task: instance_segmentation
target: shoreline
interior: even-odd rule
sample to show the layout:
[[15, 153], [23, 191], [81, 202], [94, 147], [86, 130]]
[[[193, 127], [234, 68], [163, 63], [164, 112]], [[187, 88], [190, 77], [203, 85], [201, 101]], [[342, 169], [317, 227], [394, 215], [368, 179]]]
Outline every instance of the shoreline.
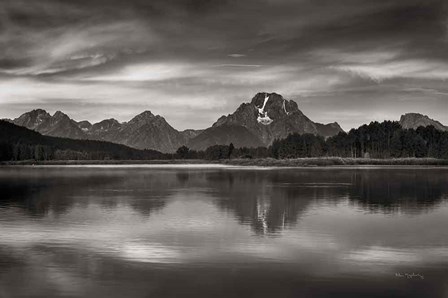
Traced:
[[209, 164], [234, 166], [261, 167], [320, 167], [343, 166], [448, 166], [448, 160], [444, 159], [426, 158], [407, 158], [385, 159], [350, 158], [328, 157], [318, 157], [315, 158], [279, 159], [268, 158], [258, 159], [203, 160], [188, 160], [184, 159], [166, 160], [60, 160], [38, 161], [31, 160], [21, 161], [14, 161], [0, 162], [0, 166], [41, 165], [133, 165], [196, 165]]

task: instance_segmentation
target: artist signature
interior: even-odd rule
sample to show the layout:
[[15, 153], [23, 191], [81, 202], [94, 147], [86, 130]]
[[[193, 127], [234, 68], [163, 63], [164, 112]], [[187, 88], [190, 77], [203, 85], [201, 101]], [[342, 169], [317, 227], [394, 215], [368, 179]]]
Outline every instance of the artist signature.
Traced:
[[395, 272], [395, 277], [401, 278], [414, 279], [418, 278], [423, 280], [425, 276], [419, 273], [401, 273], [397, 272], [396, 274]]

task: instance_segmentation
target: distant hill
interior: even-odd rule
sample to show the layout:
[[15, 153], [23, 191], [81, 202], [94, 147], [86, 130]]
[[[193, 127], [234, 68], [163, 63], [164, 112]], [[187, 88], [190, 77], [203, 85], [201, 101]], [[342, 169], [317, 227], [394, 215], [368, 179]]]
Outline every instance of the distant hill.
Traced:
[[416, 129], [421, 126], [425, 127], [430, 126], [434, 126], [437, 130], [444, 131], [448, 131], [448, 127], [443, 125], [438, 121], [432, 119], [425, 115], [424, 115], [417, 113], [409, 113], [402, 115], [399, 122], [402, 127], [406, 129]]
[[77, 139], [82, 139], [87, 138], [83, 131], [74, 120], [70, 119], [67, 115], [59, 111], [58, 111], [52, 116], [44, 110], [40, 109], [37, 109], [24, 114], [17, 118], [12, 121], [14, 124], [28, 128], [39, 132], [45, 135], [57, 137], [63, 137]]
[[120, 159], [124, 160], [129, 159], [165, 159], [165, 155], [157, 151], [151, 150], [139, 150], [122, 145], [103, 141], [85, 140], [79, 140], [47, 136], [44, 136], [39, 133], [6, 121], [0, 120], [0, 160], [24, 160], [28, 159], [43, 160], [49, 160], [56, 159], [60, 160], [69, 159], [97, 160], [108, 159]]
[[285, 99], [280, 95], [275, 93], [257, 93], [250, 103], [242, 103], [234, 113], [227, 116], [223, 116], [214, 123], [212, 127], [207, 129], [196, 137], [191, 139], [188, 144], [192, 149], [204, 149], [208, 146], [219, 144], [229, 144], [231, 141], [236, 147], [247, 146], [269, 146], [276, 139], [282, 139], [293, 133], [304, 134], [308, 133], [325, 137], [333, 136], [343, 131], [339, 124], [335, 122], [330, 124], [322, 124], [313, 122], [300, 111], [296, 102]]
[[93, 132], [104, 140], [122, 144], [139, 149], [144, 149], [149, 148], [169, 153], [175, 152], [178, 148], [186, 143], [184, 135], [169, 125], [163, 117], [153, 114], [149, 111], [146, 111], [136, 116], [127, 123], [122, 123], [114, 122], [110, 125], [104, 128], [100, 127]]
[[83, 121], [77, 122], [60, 111], [56, 112], [53, 116], [41, 109], [37, 109], [26, 113], [15, 119], [10, 121], [15, 124], [21, 126], [34, 130], [44, 135], [77, 139], [101, 140], [125, 145], [139, 149], [151, 149], [167, 153], [173, 153], [181, 146], [187, 143], [189, 139], [196, 136], [203, 131], [189, 130], [179, 132], [168, 124], [164, 118], [158, 115], [153, 115], [150, 111], [146, 111], [136, 116], [128, 122], [121, 123], [114, 119], [106, 119], [94, 124], [87, 121]]

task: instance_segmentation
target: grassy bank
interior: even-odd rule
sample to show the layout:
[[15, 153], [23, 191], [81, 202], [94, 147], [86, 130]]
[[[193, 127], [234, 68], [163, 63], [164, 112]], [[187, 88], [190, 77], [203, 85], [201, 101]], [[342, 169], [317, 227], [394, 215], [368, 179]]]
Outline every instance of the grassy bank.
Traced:
[[431, 158], [408, 158], [386, 159], [349, 158], [331, 157], [320, 157], [318, 158], [308, 158], [286, 159], [274, 159], [270, 158], [260, 159], [235, 159], [224, 161], [222, 163], [231, 165], [246, 166], [280, 167], [290, 167], [335, 166], [355, 166], [360, 165], [364, 166], [373, 165], [397, 166], [402, 165], [410, 165], [415, 166], [419, 165], [424, 166], [448, 166], [448, 160]]
[[0, 162], [0, 165], [147, 165], [154, 164], [158, 165], [171, 164], [219, 164], [221, 161], [199, 160], [191, 160], [178, 159], [174, 160], [59, 160], [37, 161], [32, 160], [18, 161], [14, 161]]
[[413, 166], [448, 166], [448, 160], [431, 158], [408, 158], [386, 159], [347, 158], [331, 157], [322, 157], [318, 158], [277, 159], [270, 158], [258, 159], [235, 159], [214, 161], [208, 160], [185, 160], [181, 159], [175, 160], [62, 160], [40, 161], [29, 160], [25, 161], [13, 161], [0, 163], [2, 165], [135, 165], [156, 164], [160, 165], [169, 164], [218, 164], [240, 166], [282, 167], [304, 167], [327, 166], [364, 166], [375, 165], [394, 166], [408, 165]]

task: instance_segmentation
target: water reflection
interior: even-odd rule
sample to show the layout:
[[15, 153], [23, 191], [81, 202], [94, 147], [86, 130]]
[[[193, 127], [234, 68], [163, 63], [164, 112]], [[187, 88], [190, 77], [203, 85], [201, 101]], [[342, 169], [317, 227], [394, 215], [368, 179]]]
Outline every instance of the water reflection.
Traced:
[[25, 169], [7, 168], [0, 171], [0, 207], [18, 207], [33, 216], [42, 217], [50, 213], [58, 215], [68, 212], [75, 204], [79, 207], [88, 208], [89, 204], [98, 204], [105, 209], [118, 208], [120, 204], [126, 204], [143, 215], [149, 216], [153, 211], [162, 209], [172, 195], [179, 192], [196, 190], [218, 199], [213, 202], [226, 212], [233, 212], [242, 224], [250, 224], [258, 234], [273, 234], [296, 224], [302, 213], [306, 211], [311, 203], [324, 199], [326, 204], [334, 204], [347, 199], [355, 206], [369, 212], [393, 213], [397, 212], [413, 214], [427, 212], [435, 207], [445, 198], [448, 191], [448, 177], [443, 169], [339, 169], [327, 170], [305, 169], [274, 171], [246, 170], [242, 171], [229, 169], [192, 171], [187, 169], [166, 170], [150, 170], [139, 168], [109, 170], [102, 168], [85, 169], [81, 168], [73, 168], [69, 170], [62, 168], [32, 168]]
[[163, 171], [155, 173], [137, 169], [118, 169], [110, 172], [106, 169], [96, 168], [91, 169], [75, 168], [68, 169], [60, 168], [49, 168], [38, 167], [21, 169], [13, 168], [5, 168], [0, 173], [0, 190], [2, 194], [0, 201], [0, 207], [18, 207], [33, 216], [43, 217], [49, 214], [61, 215], [69, 211], [74, 206], [88, 208], [89, 204], [98, 204], [102, 207], [111, 209], [116, 208], [121, 204], [127, 204], [143, 215], [148, 215], [153, 211], [164, 207], [166, 199], [179, 185], [179, 181], [174, 174], [163, 175]]
[[218, 206], [226, 211], [230, 211], [234, 212], [239, 221], [244, 224], [248, 223], [252, 226], [255, 232], [262, 234], [274, 233], [287, 227], [296, 224], [299, 217], [307, 208], [310, 203], [319, 196], [319, 193], [326, 190], [320, 189], [312, 189], [308, 188], [302, 189], [297, 188], [289, 183], [296, 183], [290, 181], [296, 181], [294, 173], [290, 173], [281, 177], [279, 173], [271, 172], [260, 172], [256, 171], [251, 173], [234, 171], [227, 171], [225, 172], [213, 173], [207, 176], [207, 183], [211, 188], [211, 194], [219, 199], [215, 202]]
[[[365, 297], [369, 296], [440, 297], [445, 296], [448, 261], [448, 203], [448, 169], [299, 169], [265, 170], [225, 168], [107, 168], [38, 168], [0, 168], [0, 297], [30, 296], [121, 297], [143, 296], [160, 297], [247, 297]], [[425, 280], [405, 280], [396, 276], [396, 272], [424, 274]]]
[[374, 169], [362, 170], [358, 169], [328, 170], [298, 169], [300, 170], [240, 172], [242, 171], [227, 171], [212, 173], [207, 176], [207, 184], [212, 186], [212, 194], [220, 199], [216, 203], [224, 210], [234, 212], [241, 223], [250, 223], [255, 231], [262, 234], [274, 233], [285, 228], [296, 224], [302, 213], [306, 211], [311, 203], [321, 201], [331, 205], [348, 199], [352, 204], [369, 212], [391, 213], [396, 212], [415, 214], [416, 213], [427, 212], [439, 204], [446, 196], [448, 192], [448, 177], [445, 170], [432, 170], [410, 169], [399, 170], [387, 169]]
[[352, 186], [350, 190], [350, 198], [352, 202], [370, 211], [375, 212], [391, 213], [395, 212], [414, 213], [426, 212], [439, 204], [441, 200], [445, 199], [448, 192], [448, 177], [445, 170], [436, 169], [428, 170], [422, 169], [400, 170], [387, 169], [386, 170], [355, 171], [351, 176]]

